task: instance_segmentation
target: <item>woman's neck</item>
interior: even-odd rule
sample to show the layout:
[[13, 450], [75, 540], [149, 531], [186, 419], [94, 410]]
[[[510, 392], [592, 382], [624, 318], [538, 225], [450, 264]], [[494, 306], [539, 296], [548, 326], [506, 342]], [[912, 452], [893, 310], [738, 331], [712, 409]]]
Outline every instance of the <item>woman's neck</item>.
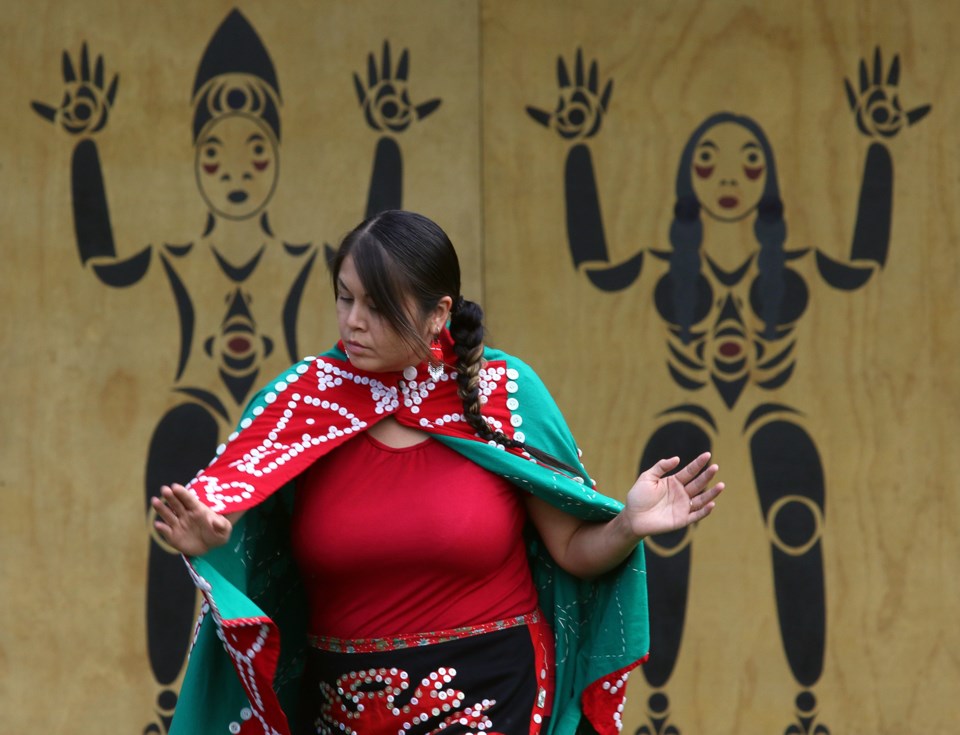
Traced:
[[389, 447], [397, 449], [409, 447], [423, 442], [428, 436], [425, 432], [402, 425], [394, 417], [390, 416], [375, 424], [368, 430], [370, 437]]

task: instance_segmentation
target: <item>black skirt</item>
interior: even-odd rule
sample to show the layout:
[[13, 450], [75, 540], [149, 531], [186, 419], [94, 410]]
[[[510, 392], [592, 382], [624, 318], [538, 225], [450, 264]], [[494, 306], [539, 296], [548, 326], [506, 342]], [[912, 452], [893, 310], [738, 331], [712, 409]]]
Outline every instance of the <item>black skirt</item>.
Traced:
[[472, 628], [396, 638], [356, 641], [314, 638], [314, 646], [308, 651], [298, 712], [293, 729], [295, 735], [458, 735], [466, 733], [537, 735], [547, 720], [552, 703], [553, 687], [553, 638], [548, 626], [535, 614]]

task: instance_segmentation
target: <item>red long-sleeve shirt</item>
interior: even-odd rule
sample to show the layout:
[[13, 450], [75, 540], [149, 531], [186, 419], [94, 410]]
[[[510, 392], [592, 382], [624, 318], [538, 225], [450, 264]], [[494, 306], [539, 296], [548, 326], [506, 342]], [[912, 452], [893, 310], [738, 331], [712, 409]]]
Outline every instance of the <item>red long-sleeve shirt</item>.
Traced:
[[528, 518], [518, 490], [508, 481], [476, 465], [433, 438], [411, 447], [391, 449], [363, 432], [317, 462], [298, 479], [292, 533], [293, 548], [310, 598], [310, 633], [341, 638], [366, 638], [442, 630], [484, 623], [530, 612], [538, 604], [521, 532]]

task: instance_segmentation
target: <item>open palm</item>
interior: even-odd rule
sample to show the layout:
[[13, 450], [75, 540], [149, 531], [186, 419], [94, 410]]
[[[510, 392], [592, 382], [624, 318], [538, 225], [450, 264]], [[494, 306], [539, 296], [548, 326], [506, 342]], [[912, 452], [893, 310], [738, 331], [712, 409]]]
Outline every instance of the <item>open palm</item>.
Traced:
[[169, 544], [179, 552], [188, 556], [200, 556], [228, 541], [232, 530], [231, 522], [205, 505], [189, 490], [178, 484], [161, 487], [160, 497], [153, 498], [151, 502], [157, 517], [155, 527]]
[[720, 468], [716, 464], [706, 465], [710, 459], [710, 452], [705, 452], [674, 474], [668, 474], [678, 466], [680, 461], [678, 457], [661, 460], [649, 469], [643, 472], [627, 494], [625, 511], [633, 532], [640, 536], [650, 536], [679, 529], [701, 520], [709, 515], [715, 507], [714, 501], [724, 488], [724, 483], [710, 484]]

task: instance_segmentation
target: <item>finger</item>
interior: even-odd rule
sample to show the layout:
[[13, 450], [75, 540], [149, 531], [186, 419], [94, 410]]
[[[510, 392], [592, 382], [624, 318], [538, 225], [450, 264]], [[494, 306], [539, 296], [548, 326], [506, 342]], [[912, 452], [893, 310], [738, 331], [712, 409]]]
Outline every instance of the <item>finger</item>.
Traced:
[[56, 117], [56, 109], [48, 105], [38, 102], [32, 101], [31, 106], [37, 114], [51, 122], [54, 122]]
[[115, 74], [113, 78], [109, 88], [106, 94], [106, 99], [109, 106], [113, 105], [116, 95], [118, 86], [119, 76], [118, 74]]
[[172, 484], [161, 489], [161, 494], [164, 501], [178, 517], [185, 515], [188, 511], [188, 507], [185, 505], [183, 493], [183, 486], [178, 484]]
[[557, 66], [558, 86], [563, 89], [570, 86], [570, 81], [568, 72], [562, 56], [559, 56], [557, 62]]
[[378, 83], [376, 61], [373, 54], [371, 52], [368, 56], [368, 87], [372, 88]]
[[611, 78], [606, 85], [600, 101], [600, 107], [602, 111], [606, 112], [612, 92], [613, 85], [613, 81]]
[[724, 488], [723, 483], [719, 483], [711, 489], [712, 494], [707, 498], [691, 502], [690, 517], [690, 522], [693, 523], [705, 518], [715, 509], [716, 505], [714, 499]]
[[383, 46], [383, 52], [381, 70], [381, 78], [387, 80], [391, 79], [391, 58], [389, 41], [385, 39]]
[[584, 85], [584, 71], [582, 49], [578, 48], [577, 50], [575, 64], [575, 83], [578, 88], [582, 88]]
[[540, 109], [529, 106], [527, 106], [526, 110], [529, 116], [535, 121], [545, 127], [549, 127], [551, 118], [550, 113]]
[[676, 478], [685, 486], [697, 477], [709, 460], [711, 456], [710, 452], [704, 452], [676, 473]]
[[436, 98], [416, 106], [415, 111], [417, 119], [421, 120], [436, 110], [440, 105], [442, 100]]
[[158, 519], [154, 521], [154, 528], [164, 543], [169, 544], [169, 540], [173, 533], [173, 529], [164, 522]]
[[691, 499], [691, 506], [697, 508], [701, 507], [706, 504], [712, 501], [722, 492], [725, 487], [724, 482], [719, 482], [699, 493]]
[[166, 485], [161, 487], [159, 495], [155, 502], [154, 506], [168, 522], [174, 522], [178, 516], [184, 512], [182, 506], [176, 498], [171, 487]]
[[170, 527], [177, 519], [176, 515], [166, 502], [160, 497], [152, 497], [151, 504], [158, 520], [154, 522], [163, 522], [166, 526], [167, 531], [169, 534]]
[[869, 82], [869, 76], [868, 74], [865, 60], [861, 59], [859, 65], [859, 78], [860, 92], [862, 93], [868, 89], [870, 85]]
[[891, 67], [887, 76], [887, 85], [892, 86], [897, 86], [899, 81], [900, 69], [900, 61], [899, 54], [895, 54], [891, 63]]
[[358, 98], [360, 106], [364, 106], [366, 94], [359, 76], [355, 72], [353, 76], [355, 88]]
[[98, 89], [102, 90], [104, 81], [104, 64], [102, 55], [98, 55], [95, 63], [93, 80], [94, 86]]
[[873, 77], [873, 84], [879, 87], [882, 83], [882, 61], [880, 47], [875, 47]]
[[63, 78], [66, 83], [71, 83], [76, 81], [76, 74], [68, 52], [64, 49], [62, 56], [62, 72]]
[[844, 82], [848, 103], [850, 106], [851, 110], [856, 111], [857, 107], [857, 98], [855, 94], [852, 86], [849, 81], [845, 77]]
[[718, 495], [722, 492], [725, 487], [725, 483], [719, 482], [695, 496], [690, 498], [690, 511], [694, 512], [713, 502]]
[[408, 49], [404, 49], [402, 52], [397, 66], [395, 79], [399, 81], [406, 81], [408, 76], [409, 66], [409, 53]]
[[598, 66], [595, 60], [590, 64], [589, 75], [587, 84], [588, 90], [596, 95], [599, 89], [598, 76]]
[[713, 464], [701, 471], [691, 480], [685, 486], [687, 493], [692, 497], [701, 494], [710, 483], [719, 471], [719, 465]]
[[659, 460], [656, 464], [641, 474], [641, 477], [648, 475], [660, 479], [677, 467], [680, 461], [679, 457], [675, 456], [673, 457]]
[[88, 49], [86, 43], [84, 42], [81, 47], [80, 66], [80, 77], [81, 81], [86, 82], [90, 81], [90, 71]]
[[175, 497], [182, 508], [186, 511], [192, 511], [197, 509], [203, 505], [194, 493], [183, 485], [177, 484], [173, 484], [171, 488]]
[[691, 524], [701, 521], [713, 512], [717, 505], [716, 503], [711, 502], [695, 510], [691, 508], [689, 520]]
[[931, 105], [927, 104], [913, 109], [907, 112], [908, 125], [912, 125], [918, 122], [926, 116], [931, 111]]

